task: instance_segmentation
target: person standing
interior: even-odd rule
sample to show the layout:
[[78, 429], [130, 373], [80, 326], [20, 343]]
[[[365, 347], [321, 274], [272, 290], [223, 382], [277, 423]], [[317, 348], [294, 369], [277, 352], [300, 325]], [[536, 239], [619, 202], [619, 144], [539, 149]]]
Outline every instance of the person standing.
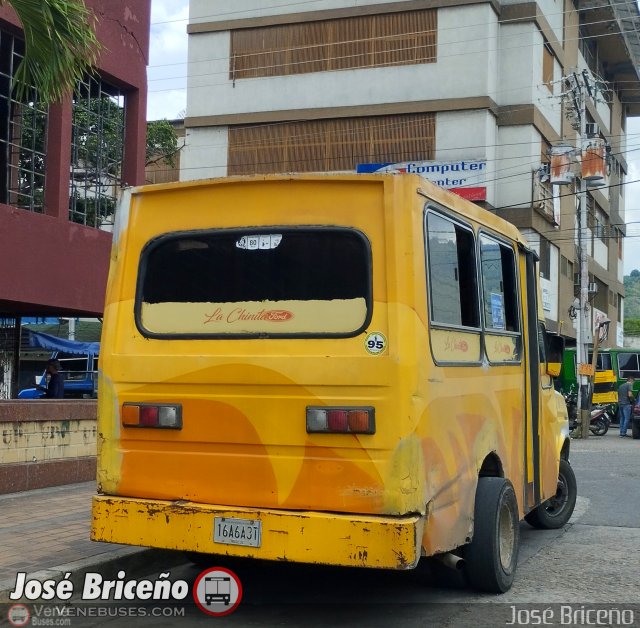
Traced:
[[47, 387], [40, 386], [36, 387], [45, 391], [45, 398], [58, 399], [64, 399], [64, 379], [60, 371], [60, 362], [56, 359], [51, 359], [47, 361], [46, 373], [50, 376]]
[[620, 437], [627, 437], [627, 430], [634, 401], [633, 390], [634, 377], [628, 377], [626, 382], [621, 385], [618, 390], [618, 412], [620, 424]]

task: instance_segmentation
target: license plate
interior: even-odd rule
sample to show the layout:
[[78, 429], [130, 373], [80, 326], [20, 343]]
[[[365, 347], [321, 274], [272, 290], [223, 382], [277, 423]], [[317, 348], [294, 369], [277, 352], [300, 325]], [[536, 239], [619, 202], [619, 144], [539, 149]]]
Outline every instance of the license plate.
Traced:
[[221, 517], [214, 517], [214, 542], [225, 544], [240, 545], [244, 546], [257, 547], [261, 547], [261, 521], [245, 519]]

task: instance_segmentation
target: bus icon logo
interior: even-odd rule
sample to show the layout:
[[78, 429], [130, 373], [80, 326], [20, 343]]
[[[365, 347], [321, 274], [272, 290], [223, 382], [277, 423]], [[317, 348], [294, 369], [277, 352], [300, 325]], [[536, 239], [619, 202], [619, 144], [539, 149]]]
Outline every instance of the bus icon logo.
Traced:
[[18, 627], [25, 626], [29, 623], [31, 616], [28, 607], [22, 604], [13, 604], [9, 609], [7, 615], [8, 620], [11, 625]]
[[242, 586], [239, 578], [234, 572], [222, 567], [214, 567], [201, 572], [197, 577], [193, 587], [193, 594], [194, 600], [199, 609], [208, 615], [217, 616], [227, 615], [235, 611], [242, 599]]

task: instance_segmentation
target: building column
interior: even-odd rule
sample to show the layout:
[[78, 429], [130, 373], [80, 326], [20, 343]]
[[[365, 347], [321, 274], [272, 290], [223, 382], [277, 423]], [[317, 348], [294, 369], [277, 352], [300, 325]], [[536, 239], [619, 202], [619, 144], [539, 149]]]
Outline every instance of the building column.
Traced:
[[144, 183], [144, 177], [146, 146], [146, 95], [139, 90], [133, 90], [126, 93], [125, 110], [125, 127], [124, 160], [122, 172], [122, 180], [124, 185], [140, 185]]
[[69, 214], [70, 169], [72, 146], [72, 102], [71, 97], [66, 97], [62, 102], [53, 104], [49, 108], [47, 132], [47, 146], [45, 190], [45, 214], [67, 221]]

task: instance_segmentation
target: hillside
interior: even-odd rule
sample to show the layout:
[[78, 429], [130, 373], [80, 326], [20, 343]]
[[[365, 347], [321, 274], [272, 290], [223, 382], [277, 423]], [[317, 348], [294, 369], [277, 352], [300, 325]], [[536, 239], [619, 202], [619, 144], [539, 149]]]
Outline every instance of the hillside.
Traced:
[[640, 270], [633, 270], [630, 275], [624, 277], [625, 296], [624, 307], [624, 334], [626, 338], [638, 338], [640, 335]]
[[624, 277], [625, 296], [624, 309], [625, 320], [636, 319], [640, 319], [640, 270], [633, 270], [630, 275]]

